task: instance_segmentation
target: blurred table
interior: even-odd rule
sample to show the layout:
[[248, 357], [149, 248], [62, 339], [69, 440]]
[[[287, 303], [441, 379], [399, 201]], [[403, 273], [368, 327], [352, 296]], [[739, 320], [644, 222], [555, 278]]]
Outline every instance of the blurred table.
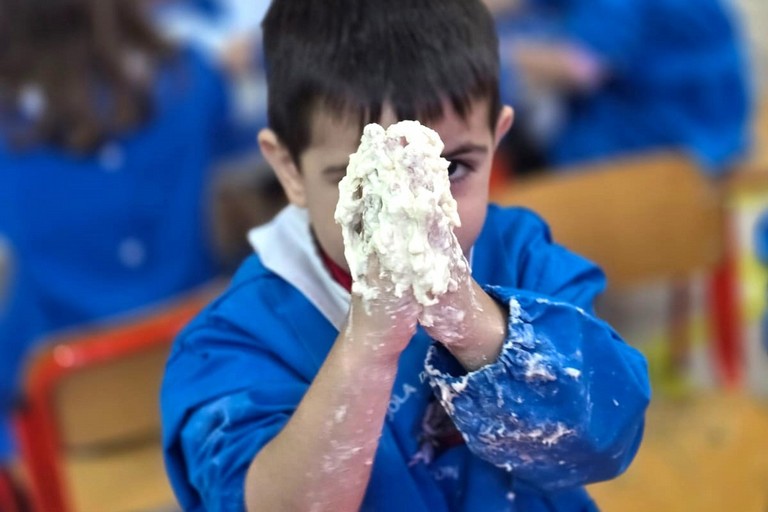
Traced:
[[142, 511], [149, 512], [167, 512], [179, 510], [167, 479], [164, 468], [160, 442], [124, 454], [119, 454], [107, 459], [101, 458], [90, 461], [85, 457], [65, 465], [75, 510], [82, 512], [103, 512], [107, 511], [128, 512]]
[[648, 412], [645, 438], [637, 457], [626, 474], [612, 481], [591, 486], [590, 491], [603, 512], [646, 512], [651, 511], [674, 512], [720, 512], [724, 511], [745, 512], [765, 512], [768, 508], [768, 402], [750, 399], [738, 394], [702, 393], [683, 399], [654, 399]]

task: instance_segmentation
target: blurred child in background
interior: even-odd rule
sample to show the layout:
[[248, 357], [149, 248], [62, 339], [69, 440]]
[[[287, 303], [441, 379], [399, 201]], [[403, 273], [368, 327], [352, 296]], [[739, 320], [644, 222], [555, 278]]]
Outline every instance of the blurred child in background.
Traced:
[[273, 174], [264, 160], [255, 141], [259, 130], [267, 125], [267, 85], [262, 53], [261, 22], [270, 4], [270, 0], [153, 0], [153, 19], [161, 32], [178, 44], [191, 46], [199, 50], [211, 64], [223, 71], [231, 101], [226, 137], [237, 147], [246, 149], [230, 156], [214, 183], [213, 206], [217, 250], [221, 255], [228, 271], [233, 271], [250, 251], [246, 235], [249, 229], [270, 219], [284, 204], [285, 200]]
[[496, 12], [502, 40], [503, 92], [506, 100], [518, 108], [517, 140], [510, 141], [516, 151], [538, 149], [538, 159], [532, 159], [533, 165], [561, 166], [648, 149], [676, 147], [691, 151], [709, 175], [719, 176], [742, 156], [748, 144], [749, 98], [745, 58], [737, 24], [721, 0], [528, 0], [485, 0]]
[[143, 2], [131, 0], [70, 0], [64, 1], [0, 0], [0, 237], [6, 240], [11, 262], [7, 300], [0, 313], [0, 462], [11, 459], [14, 446], [5, 424], [19, 388], [24, 361], [36, 341], [52, 331], [131, 310], [168, 297], [198, 285], [217, 274], [217, 264], [210, 248], [204, 200], [212, 162], [223, 151], [216, 142], [228, 108], [225, 88], [218, 74], [195, 52], [173, 48], [157, 35], [145, 17]]
[[155, 21], [162, 32], [175, 42], [196, 48], [214, 65], [219, 66], [225, 71], [233, 100], [230, 114], [235, 138], [248, 143], [249, 150], [258, 153], [258, 146], [253, 144], [258, 130], [266, 126], [266, 84], [261, 53], [261, 31], [260, 24], [270, 4], [270, 0], [155, 0], [153, 12]]

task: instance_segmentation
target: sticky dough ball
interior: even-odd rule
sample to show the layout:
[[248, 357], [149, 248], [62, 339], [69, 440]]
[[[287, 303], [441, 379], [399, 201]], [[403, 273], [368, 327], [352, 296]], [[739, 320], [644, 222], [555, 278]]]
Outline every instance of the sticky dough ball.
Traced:
[[340, 195], [335, 214], [336, 222], [342, 226], [346, 257], [353, 279], [353, 292], [368, 300], [376, 299], [384, 288], [399, 298], [409, 291], [423, 307], [436, 304], [440, 296], [457, 288], [456, 275], [467, 271], [468, 266], [453, 231], [460, 223], [456, 202], [451, 195], [448, 171], [449, 162], [441, 157], [444, 146], [437, 133], [415, 121], [402, 121], [386, 129], [375, 123], [365, 127], [359, 148], [351, 157], [346, 176], [339, 185]]

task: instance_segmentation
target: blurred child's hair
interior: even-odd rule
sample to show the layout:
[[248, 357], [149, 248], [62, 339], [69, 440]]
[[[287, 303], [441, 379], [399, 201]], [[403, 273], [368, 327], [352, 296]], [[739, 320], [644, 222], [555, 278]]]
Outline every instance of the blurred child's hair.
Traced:
[[0, 0], [0, 123], [6, 127], [13, 125], [14, 140], [32, 144], [37, 143], [49, 144], [77, 152], [92, 151], [108, 138], [134, 128], [150, 115], [152, 106], [152, 71], [159, 61], [170, 55], [171, 49], [156, 33], [144, 15], [142, 0]]
[[350, 114], [358, 117], [361, 124], [379, 121], [384, 104], [391, 105], [399, 119], [437, 120], [442, 116], [445, 101], [449, 102], [461, 117], [466, 117], [473, 100], [484, 99], [490, 103], [489, 122], [493, 131], [500, 107], [498, 42], [492, 17], [480, 0], [274, 0], [263, 23], [264, 45], [269, 87], [269, 124], [297, 162], [302, 151], [309, 145], [312, 116], [319, 106], [342, 115]]

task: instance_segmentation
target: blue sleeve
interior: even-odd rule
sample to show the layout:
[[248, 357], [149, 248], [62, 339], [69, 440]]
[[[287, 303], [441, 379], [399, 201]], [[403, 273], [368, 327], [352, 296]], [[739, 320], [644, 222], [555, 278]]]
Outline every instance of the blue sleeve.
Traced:
[[538, 489], [552, 491], [612, 478], [621, 473], [633, 459], [642, 437], [645, 410], [651, 396], [645, 360], [640, 353], [623, 342], [610, 326], [591, 314], [591, 301], [604, 284], [601, 273], [583, 259], [552, 243], [543, 223], [528, 223], [528, 229], [521, 229], [525, 248], [518, 264], [528, 277], [522, 279], [520, 287], [485, 287], [489, 294], [509, 308], [508, 335], [501, 354], [496, 362], [469, 374], [463, 372], [449, 352], [438, 345], [432, 346], [426, 364], [426, 371], [431, 385], [473, 452], [482, 458], [513, 473], [519, 482]]
[[[168, 364], [161, 397], [163, 420], [163, 440], [167, 472], [183, 510], [227, 511], [244, 509], [244, 487], [247, 470], [256, 453], [280, 431], [298, 405], [308, 386], [276, 357], [250, 336], [235, 329], [219, 324], [189, 332], [181, 341], [186, 349], [173, 355]], [[184, 389], [183, 395], [174, 391]]]

